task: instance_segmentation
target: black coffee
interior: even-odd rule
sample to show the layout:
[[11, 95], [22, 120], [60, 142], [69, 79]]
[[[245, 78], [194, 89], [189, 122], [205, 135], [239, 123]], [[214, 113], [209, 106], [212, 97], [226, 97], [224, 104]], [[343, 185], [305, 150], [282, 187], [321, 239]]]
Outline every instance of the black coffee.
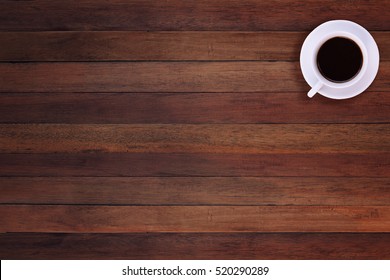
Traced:
[[320, 48], [317, 55], [317, 64], [320, 72], [325, 78], [333, 82], [345, 82], [355, 77], [359, 72], [363, 63], [363, 56], [359, 46], [353, 41], [349, 39], [341, 37], [335, 37], [325, 42]]

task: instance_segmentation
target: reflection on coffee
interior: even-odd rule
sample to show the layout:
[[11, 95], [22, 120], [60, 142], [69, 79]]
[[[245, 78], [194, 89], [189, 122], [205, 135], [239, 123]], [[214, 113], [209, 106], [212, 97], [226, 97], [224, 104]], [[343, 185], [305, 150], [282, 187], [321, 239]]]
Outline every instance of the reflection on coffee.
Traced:
[[341, 37], [335, 37], [325, 42], [320, 48], [317, 55], [317, 63], [320, 73], [327, 79], [333, 82], [341, 83], [342, 82], [346, 82], [354, 78], [359, 72], [363, 63], [363, 56], [360, 47], [353, 41], [349, 39]]

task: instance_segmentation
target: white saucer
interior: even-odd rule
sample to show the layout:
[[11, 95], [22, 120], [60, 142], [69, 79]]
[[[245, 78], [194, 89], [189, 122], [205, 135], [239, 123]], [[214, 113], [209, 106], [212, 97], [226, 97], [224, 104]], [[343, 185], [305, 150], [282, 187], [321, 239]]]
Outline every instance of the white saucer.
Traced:
[[371, 84], [375, 78], [379, 68], [379, 51], [376, 42], [368, 31], [361, 26], [353, 22], [344, 20], [334, 20], [322, 24], [313, 30], [308, 36], [304, 42], [301, 50], [300, 61], [301, 70], [306, 81], [312, 88], [317, 84], [318, 80], [313, 70], [314, 64], [311, 58], [317, 54], [313, 54], [318, 50], [318, 43], [323, 38], [332, 33], [339, 32], [349, 33], [359, 38], [364, 44], [367, 50], [367, 69], [361, 79], [350, 86], [342, 88], [335, 88], [328, 85], [323, 85], [318, 92], [322, 95], [334, 99], [346, 99], [358, 95], [367, 89]]

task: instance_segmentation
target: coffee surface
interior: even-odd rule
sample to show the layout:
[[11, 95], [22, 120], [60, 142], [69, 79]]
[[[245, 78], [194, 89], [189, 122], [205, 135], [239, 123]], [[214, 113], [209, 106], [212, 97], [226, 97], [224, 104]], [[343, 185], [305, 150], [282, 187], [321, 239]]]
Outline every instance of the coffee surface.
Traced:
[[341, 37], [335, 37], [325, 42], [320, 48], [317, 55], [317, 63], [320, 73], [327, 79], [333, 82], [345, 82], [355, 77], [359, 72], [363, 63], [363, 56], [359, 46], [353, 41], [349, 39]]

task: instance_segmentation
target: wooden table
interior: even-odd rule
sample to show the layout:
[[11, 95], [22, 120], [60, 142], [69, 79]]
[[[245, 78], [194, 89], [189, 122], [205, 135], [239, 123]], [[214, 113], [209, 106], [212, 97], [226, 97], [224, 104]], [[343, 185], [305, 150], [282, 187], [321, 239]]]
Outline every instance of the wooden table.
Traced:
[[[77, 1], [37, 0], [33, 1], [0, 1], [0, 8], [0, 258], [5, 259], [390, 259], [390, 1], [381, 1], [203, 0], [193, 1], [113, 0]], [[355, 21], [371, 31], [380, 49], [381, 59], [378, 77], [364, 94], [349, 100], [337, 101], [318, 96], [306, 98], [308, 88], [299, 69], [299, 51], [305, 37], [317, 25], [330, 19], [347, 19]]]

